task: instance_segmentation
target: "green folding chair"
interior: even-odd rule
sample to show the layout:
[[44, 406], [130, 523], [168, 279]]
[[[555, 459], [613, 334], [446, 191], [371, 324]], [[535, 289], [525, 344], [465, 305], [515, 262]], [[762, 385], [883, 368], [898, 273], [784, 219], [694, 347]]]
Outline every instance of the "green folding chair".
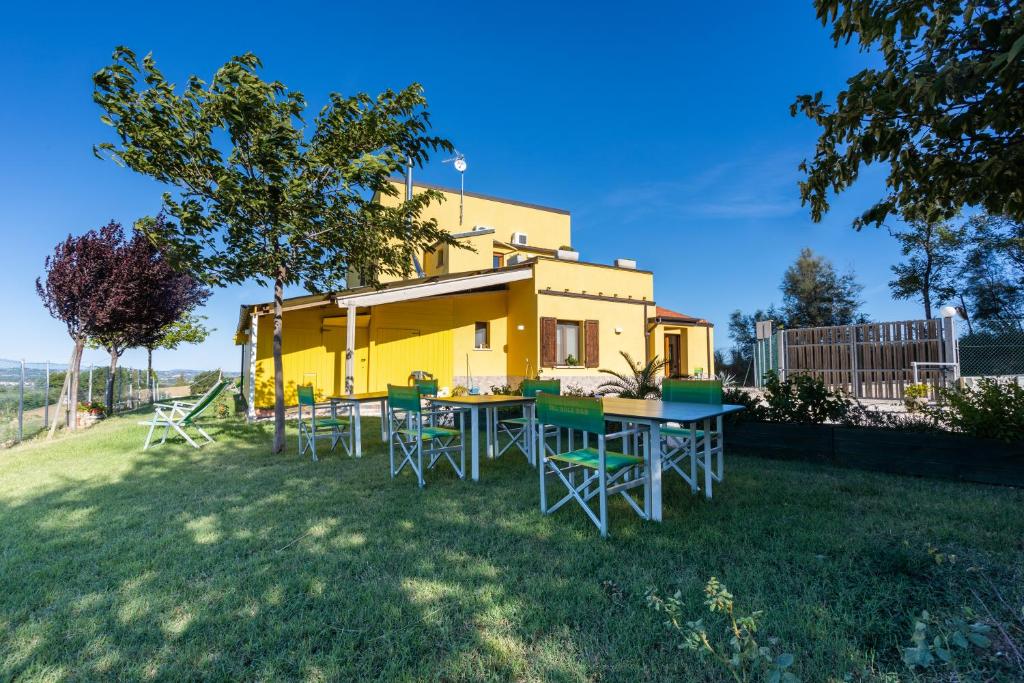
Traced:
[[[608, 496], [619, 493], [642, 519], [650, 519], [651, 500], [650, 496], [651, 484], [649, 462], [649, 433], [632, 429], [606, 434], [603, 407], [600, 399], [549, 395], [541, 392], [537, 397], [537, 416], [540, 433], [550, 426], [567, 431], [567, 450], [552, 446], [544, 439], [540, 455], [540, 504], [542, 513], [550, 514], [574, 499], [606, 538], [608, 533]], [[607, 450], [607, 441], [621, 439], [624, 446], [639, 434], [644, 456]], [[549, 507], [547, 495], [547, 477], [553, 474], [567, 489], [567, 494]], [[629, 491], [643, 487], [643, 501], [637, 502]], [[582, 432], [582, 448], [575, 448], [575, 431]], [[592, 510], [591, 501], [598, 498], [598, 512]], [[589, 446], [592, 440], [596, 441], [596, 448]]]
[[196, 443], [186, 432], [186, 428], [191, 428], [198, 432], [208, 442], [214, 442], [213, 438], [195, 422], [212, 404], [228, 385], [228, 381], [220, 379], [212, 387], [195, 402], [178, 401], [168, 404], [160, 403], [154, 404], [155, 413], [150, 420], [137, 424], [150, 427], [142, 450], [147, 450], [151, 442], [154, 431], [157, 427], [164, 427], [164, 433], [160, 441], [161, 444], [165, 442], [172, 428], [178, 433], [194, 448], [200, 448], [200, 444]]
[[[662, 445], [662, 469], [674, 471], [690, 485], [693, 492], [699, 491], [698, 469], [710, 469], [711, 480], [721, 482], [724, 472], [722, 430], [722, 417], [718, 416], [712, 429], [698, 429], [696, 423], [675, 426], [671, 424], [661, 427]], [[662, 398], [663, 402], [696, 403], [710, 405], [721, 405], [723, 399], [722, 382], [715, 380], [693, 380], [665, 379], [662, 384]], [[704, 451], [705, 439], [710, 441], [710, 449]], [[698, 451], [706, 453], [704, 462], [698, 456]], [[711, 458], [717, 458], [716, 466], [712, 469]], [[704, 492], [709, 498], [713, 493], [709, 490]]]
[[[496, 438], [495, 458], [499, 457], [512, 448], [517, 448], [527, 459], [531, 465], [535, 465], [535, 443], [537, 436], [536, 431], [531, 431], [530, 426], [535, 418], [535, 405], [523, 406], [522, 416], [503, 419], [498, 422], [498, 435], [504, 434], [509, 440], [503, 445]], [[522, 381], [521, 392], [524, 397], [535, 398], [540, 393], [555, 395], [560, 395], [560, 379], [550, 380], [526, 379]], [[549, 434], [557, 436], [559, 430], [553, 426]]]
[[[345, 414], [339, 418], [337, 404], [330, 404], [331, 417], [317, 417], [317, 408], [327, 404], [318, 405], [315, 400], [314, 388], [310, 385], [297, 386], [298, 405], [299, 456], [307, 450], [311, 450], [313, 462], [318, 461], [316, 446], [316, 438], [331, 438], [331, 452], [340, 442], [350, 458], [354, 452], [354, 419], [353, 406], [343, 403], [339, 409]], [[304, 408], [308, 410], [308, 418], [304, 413]]]
[[414, 381], [413, 387], [414, 386], [418, 389], [421, 396], [428, 397], [433, 397], [437, 395], [439, 382], [435, 379], [419, 379]]
[[[465, 442], [465, 411], [444, 412], [458, 422], [458, 429], [439, 426], [435, 424], [442, 411], [424, 409], [421, 394], [418, 387], [388, 385], [389, 460], [391, 478], [397, 476], [407, 464], [414, 473], [421, 488], [425, 486], [424, 471], [424, 457], [427, 461], [426, 469], [432, 469], [443, 458], [449, 462], [459, 478], [464, 480], [466, 463]], [[396, 450], [401, 454], [401, 460], [396, 467]], [[458, 463], [454, 456], [457, 452], [459, 457]]]

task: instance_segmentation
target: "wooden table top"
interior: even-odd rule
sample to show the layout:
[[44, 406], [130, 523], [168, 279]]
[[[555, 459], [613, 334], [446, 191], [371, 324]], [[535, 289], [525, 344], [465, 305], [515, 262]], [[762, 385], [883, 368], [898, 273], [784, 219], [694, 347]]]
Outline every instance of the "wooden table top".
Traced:
[[468, 395], [456, 396], [437, 397], [433, 396], [423, 397], [428, 401], [453, 405], [468, 406], [489, 406], [502, 404], [505, 405], [513, 405], [533, 402], [534, 398], [514, 395]]
[[379, 391], [357, 394], [342, 394], [329, 396], [327, 400], [343, 402], [361, 402], [378, 401], [388, 398], [388, 391]]
[[659, 400], [628, 399], [615, 397], [607, 397], [602, 399], [605, 416], [623, 417], [662, 422], [671, 422], [688, 423], [741, 411], [745, 409], [743, 405], [664, 402]]

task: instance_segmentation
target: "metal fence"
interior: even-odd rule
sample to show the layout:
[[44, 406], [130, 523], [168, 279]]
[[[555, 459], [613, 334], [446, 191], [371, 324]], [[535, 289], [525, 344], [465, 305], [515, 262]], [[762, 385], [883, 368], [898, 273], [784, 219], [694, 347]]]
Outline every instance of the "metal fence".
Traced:
[[[49, 428], [54, 420], [64, 423], [67, 402], [58, 405], [68, 365], [59, 363], [18, 361], [0, 358], [0, 447], [9, 446]], [[114, 375], [114, 397], [112, 412], [124, 412], [149, 401], [151, 391], [147, 386], [145, 369], [119, 368]], [[105, 366], [82, 366], [76, 400], [80, 403], [105, 402], [105, 389], [109, 369]], [[159, 399], [166, 392], [154, 381], [155, 398]]]
[[961, 336], [959, 342], [960, 353], [961, 375], [965, 377], [1024, 377], [1024, 321], [1014, 321], [995, 331], [972, 331], [961, 325]]

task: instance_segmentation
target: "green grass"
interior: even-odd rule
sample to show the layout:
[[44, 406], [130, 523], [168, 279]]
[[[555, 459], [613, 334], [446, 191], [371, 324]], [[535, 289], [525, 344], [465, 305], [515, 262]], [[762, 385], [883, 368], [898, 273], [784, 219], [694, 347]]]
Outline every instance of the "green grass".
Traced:
[[[704, 616], [702, 586], [712, 574], [728, 585], [742, 610], [764, 609], [763, 638], [796, 655], [794, 669], [805, 681], [870, 680], [889, 671], [892, 680], [909, 678], [898, 648], [910, 644], [911, 615], [923, 609], [952, 616], [967, 605], [1019, 636], [1024, 532], [1024, 492], [731, 456], [713, 502], [692, 495], [674, 478], [667, 479], [664, 523], [641, 523], [622, 503], [611, 506], [611, 538], [604, 542], [578, 509], [567, 507], [548, 518], [539, 514], [537, 475], [520, 456], [482, 463], [480, 483], [458, 481], [447, 469], [429, 473], [427, 489], [419, 491], [410, 475], [390, 481], [377, 420], [365, 420], [368, 453], [359, 461], [326, 454], [318, 464], [296, 454], [293, 432], [286, 455], [269, 454], [269, 425], [247, 426], [232, 419], [212, 422], [217, 443], [196, 452], [179, 441], [140, 452], [145, 429], [131, 416], [109, 420], [84, 434], [0, 451], [0, 679], [602, 680], [727, 681], [727, 673], [692, 652], [677, 650], [678, 639], [643, 601], [646, 589], [681, 590], [693, 618]], [[995, 680], [1019, 680], [1021, 673], [1009, 659], [979, 654], [958, 664], [962, 673], [983, 670]], [[927, 548], [958, 555], [958, 562], [937, 564]], [[947, 668], [926, 677], [953, 681]]]

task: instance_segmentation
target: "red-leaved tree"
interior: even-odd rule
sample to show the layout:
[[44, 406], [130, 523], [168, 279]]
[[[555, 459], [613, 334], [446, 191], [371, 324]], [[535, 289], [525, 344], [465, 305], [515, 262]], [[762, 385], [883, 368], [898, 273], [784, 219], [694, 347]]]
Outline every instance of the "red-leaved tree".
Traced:
[[[152, 347], [160, 340], [169, 325], [177, 321], [190, 311], [204, 303], [211, 292], [198, 280], [188, 273], [176, 270], [170, 261], [140, 232], [135, 232], [129, 240], [123, 238], [115, 250], [117, 263], [104, 298], [104, 314], [91, 336], [110, 353], [110, 371], [107, 378], [106, 401], [109, 408], [113, 406], [114, 379], [119, 358], [129, 348]], [[146, 219], [146, 223], [160, 225], [165, 221], [161, 215], [154, 219]]]
[[49, 313], [55, 318], [65, 323], [73, 344], [67, 379], [68, 414], [67, 422], [69, 429], [75, 429], [80, 363], [86, 340], [96, 332], [107, 315], [106, 293], [117, 268], [117, 253], [124, 240], [119, 224], [112, 223], [74, 238], [70, 235], [56, 246], [53, 253], [47, 256], [45, 262], [45, 278], [36, 279], [36, 289]]

